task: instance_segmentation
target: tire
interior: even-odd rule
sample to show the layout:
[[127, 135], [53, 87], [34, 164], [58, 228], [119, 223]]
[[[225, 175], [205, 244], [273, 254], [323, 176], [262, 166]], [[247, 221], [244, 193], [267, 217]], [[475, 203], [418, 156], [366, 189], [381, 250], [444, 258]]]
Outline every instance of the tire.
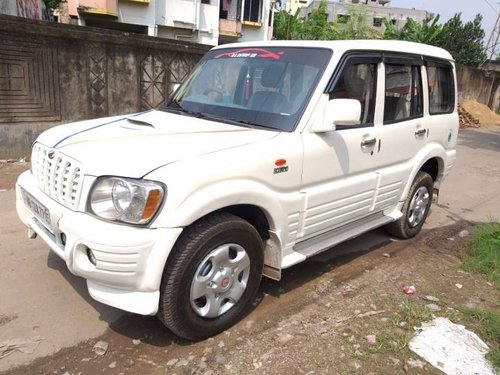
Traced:
[[180, 337], [195, 341], [204, 339], [222, 332], [243, 318], [252, 306], [259, 288], [263, 269], [263, 242], [255, 228], [245, 220], [227, 213], [218, 213], [199, 220], [183, 231], [172, 251], [165, 267], [161, 285], [158, 317], [171, 331]]
[[433, 192], [433, 181], [429, 174], [419, 171], [414, 180], [410, 189], [407, 199], [404, 204], [402, 210], [403, 216], [396, 221], [387, 225], [386, 229], [390, 234], [403, 239], [411, 238], [417, 235], [420, 231], [428, 214], [432, 202]]

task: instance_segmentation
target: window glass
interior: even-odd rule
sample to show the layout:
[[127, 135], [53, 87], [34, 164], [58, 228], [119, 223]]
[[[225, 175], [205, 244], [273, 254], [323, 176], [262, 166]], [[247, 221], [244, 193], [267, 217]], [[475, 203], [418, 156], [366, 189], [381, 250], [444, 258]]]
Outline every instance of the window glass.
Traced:
[[[261, 22], [262, 0], [246, 0], [244, 3], [243, 21], [255, 22], [257, 23]], [[236, 3], [239, 3], [235, 0], [232, 0]], [[230, 0], [225, 0], [228, 1]]]
[[231, 48], [212, 50], [201, 61], [179, 88], [163, 109], [205, 118], [212, 118], [222, 121], [235, 122], [250, 126], [257, 126], [292, 132], [332, 54], [331, 50], [316, 48], [271, 47], [265, 48], [249, 48]]
[[342, 98], [359, 100], [361, 104], [361, 114], [360, 125], [373, 125], [374, 119], [376, 92], [376, 80], [377, 64], [358, 63], [349, 65], [344, 70], [340, 78], [337, 82], [333, 90], [330, 94], [330, 99]]
[[454, 83], [452, 71], [450, 66], [440, 65], [433, 63], [428, 63], [427, 67], [427, 71], [429, 90], [429, 108], [430, 114], [434, 114], [449, 113], [453, 112], [455, 99], [454, 96]]
[[384, 117], [384, 123], [398, 122], [417, 117], [422, 116], [423, 112], [422, 85], [420, 66], [405, 65], [385, 64], [385, 94]]

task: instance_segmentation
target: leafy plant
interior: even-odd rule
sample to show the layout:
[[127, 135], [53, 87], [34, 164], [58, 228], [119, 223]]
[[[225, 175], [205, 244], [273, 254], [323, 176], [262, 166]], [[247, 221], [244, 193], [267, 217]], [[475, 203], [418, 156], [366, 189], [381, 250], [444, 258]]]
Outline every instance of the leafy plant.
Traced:
[[326, 40], [349, 39], [366, 39], [376, 37], [376, 32], [367, 25], [367, 6], [353, 6], [349, 8], [348, 14], [342, 20], [334, 22], [328, 22], [327, 2], [322, 0], [319, 6], [313, 10], [307, 19], [301, 20], [299, 16], [299, 9], [294, 15], [284, 10], [276, 12], [273, 27], [273, 35], [275, 39], [288, 40]]
[[442, 31], [436, 40], [434, 44], [449, 51], [458, 63], [469, 66], [475, 67], [486, 60], [486, 55], [484, 51], [483, 40], [485, 33], [481, 26], [482, 16], [478, 13], [473, 20], [464, 24], [461, 19], [461, 13], [458, 13], [443, 25]]
[[337, 23], [335, 25], [338, 30], [338, 39], [372, 39], [376, 37], [376, 33], [373, 29], [369, 27], [367, 22], [368, 14], [368, 7], [365, 5], [361, 5], [357, 6], [350, 6], [348, 9], [348, 14], [346, 18], [346, 21], [341, 24]]
[[300, 9], [296, 9], [298, 10], [293, 15], [285, 10], [281, 10], [275, 13], [273, 29], [273, 35], [275, 39], [283, 40], [287, 40], [296, 39], [300, 26], [300, 20], [298, 16]]
[[483, 337], [490, 341], [491, 347], [489, 352], [486, 357], [493, 365], [496, 370], [500, 372], [500, 313], [478, 309], [464, 308], [461, 311], [465, 318], [474, 323], [478, 324], [481, 335]]
[[468, 271], [478, 273], [484, 274], [488, 279], [492, 281], [497, 289], [500, 289], [500, 223], [492, 223], [476, 228], [474, 232], [469, 257], [463, 262], [463, 268]]
[[382, 36], [383, 39], [396, 39], [416, 42], [428, 44], [433, 44], [441, 33], [442, 31], [442, 26], [438, 24], [440, 16], [438, 14], [436, 17], [423, 21], [419, 23], [409, 17], [401, 30], [397, 30], [395, 26], [387, 19], [383, 19], [385, 30]]

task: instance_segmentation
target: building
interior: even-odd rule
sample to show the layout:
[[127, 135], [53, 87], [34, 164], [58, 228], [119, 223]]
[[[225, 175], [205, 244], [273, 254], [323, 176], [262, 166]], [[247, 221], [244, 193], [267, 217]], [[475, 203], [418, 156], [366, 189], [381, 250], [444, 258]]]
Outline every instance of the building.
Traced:
[[[421, 22], [428, 19], [432, 18], [433, 14], [423, 10], [390, 7], [390, 0], [337, 0], [339, 1], [328, 0], [327, 4], [328, 22], [346, 22], [349, 16], [349, 9], [354, 6], [363, 5], [367, 6], [367, 21], [372, 28], [378, 31], [383, 31], [384, 28], [382, 19], [386, 18], [392, 22], [398, 30], [406, 24], [408, 17], [417, 22]], [[319, 6], [320, 0], [310, 2], [306, 7], [301, 8], [301, 17], [306, 18], [313, 10]], [[304, 0], [289, 0], [292, 1], [306, 1]]]
[[272, 19], [273, 15], [271, 0], [67, 0], [67, 14], [71, 22], [77, 24], [132, 32], [167, 38], [200, 43], [210, 45], [216, 45], [229, 42], [260, 40], [267, 40], [272, 38]]
[[0, 0], [0, 14], [4, 14], [37, 20], [49, 20], [49, 13], [46, 7], [44, 2], [41, 0]]
[[312, 4], [312, 0], [281, 0], [282, 2], [280, 9], [284, 9], [288, 12], [289, 12], [293, 15], [295, 14], [297, 10], [301, 8], [306, 7], [311, 4]]

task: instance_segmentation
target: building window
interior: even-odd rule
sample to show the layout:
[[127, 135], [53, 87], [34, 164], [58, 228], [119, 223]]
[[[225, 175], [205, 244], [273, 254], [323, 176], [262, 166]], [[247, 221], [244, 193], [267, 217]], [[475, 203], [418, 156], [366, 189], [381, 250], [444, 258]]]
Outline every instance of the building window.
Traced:
[[421, 117], [423, 113], [423, 102], [421, 72], [420, 66], [413, 65], [385, 64], [385, 94], [384, 117], [384, 124], [408, 120], [414, 118]]
[[243, 21], [245, 21], [259, 23], [261, 22], [262, 2], [262, 0], [245, 0], [244, 5]]
[[233, 21], [236, 20], [241, 20], [241, 8], [242, 4], [241, 0], [221, 0], [220, 3], [219, 14], [219, 18]]
[[374, 17], [373, 20], [373, 26], [376, 27], [381, 27], [382, 25], [382, 18]]

